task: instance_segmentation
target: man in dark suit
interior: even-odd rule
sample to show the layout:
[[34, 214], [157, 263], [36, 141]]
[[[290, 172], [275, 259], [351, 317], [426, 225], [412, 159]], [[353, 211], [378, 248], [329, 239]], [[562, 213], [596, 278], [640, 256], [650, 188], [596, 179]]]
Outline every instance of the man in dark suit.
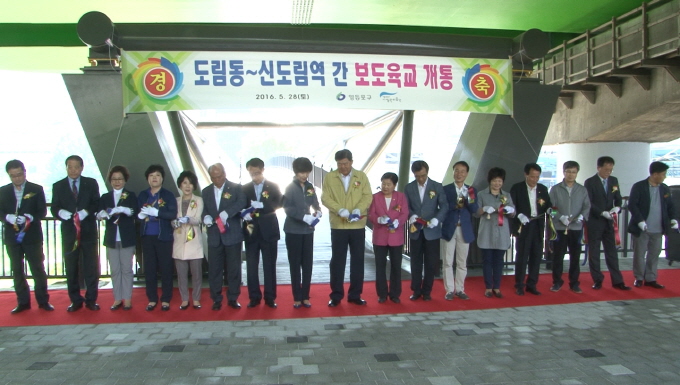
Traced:
[[663, 234], [667, 234], [672, 230], [678, 231], [678, 223], [669, 187], [664, 182], [669, 165], [656, 161], [650, 164], [649, 169], [650, 176], [645, 179], [634, 184], [631, 190], [628, 206], [631, 216], [627, 231], [633, 235], [633, 271], [635, 278], [634, 286], [639, 287], [643, 285], [659, 289], [665, 288], [657, 280], [657, 268], [658, 258], [661, 251]]
[[[67, 158], [65, 162], [68, 176], [54, 184], [51, 211], [52, 215], [61, 219], [62, 249], [67, 279], [67, 287], [71, 303], [66, 311], [73, 312], [82, 308], [84, 303], [87, 308], [91, 310], [101, 309], [97, 303], [99, 274], [98, 237], [96, 219], [100, 197], [98, 185], [95, 179], [81, 176], [84, 165], [81, 156], [73, 155]], [[80, 292], [79, 278], [81, 274], [86, 284], [86, 291], [84, 299]], [[82, 257], [82, 272], [79, 261]]]
[[43, 237], [41, 221], [46, 215], [46, 200], [42, 186], [26, 181], [26, 171], [23, 163], [18, 160], [11, 160], [6, 165], [6, 170], [12, 182], [0, 188], [0, 217], [4, 222], [3, 240], [9, 255], [14, 282], [14, 286], [17, 297], [17, 305], [10, 313], [15, 314], [31, 308], [30, 289], [24, 271], [24, 258], [29, 265], [34, 281], [34, 294], [39, 308], [49, 311], [55, 310], [49, 302], [49, 295], [47, 291], [47, 279], [44, 266]]
[[278, 243], [280, 236], [279, 223], [275, 211], [282, 206], [282, 195], [278, 186], [264, 178], [264, 162], [258, 158], [253, 158], [246, 163], [246, 168], [251, 176], [252, 182], [245, 184], [243, 189], [248, 207], [243, 212], [243, 233], [245, 242], [247, 269], [247, 283], [250, 302], [247, 307], [251, 308], [260, 304], [262, 297], [259, 279], [259, 260], [261, 251], [264, 282], [264, 296], [265, 304], [272, 308], [276, 308], [276, 267]]
[[409, 298], [414, 301], [422, 297], [424, 301], [430, 301], [433, 283], [440, 257], [440, 239], [442, 235], [441, 225], [447, 214], [449, 207], [445, 192], [441, 184], [428, 178], [429, 168], [427, 163], [421, 160], [413, 162], [411, 167], [415, 180], [407, 184], [404, 191], [408, 201], [410, 217], [409, 221], [410, 255], [411, 273], [412, 277], [411, 288], [413, 293]]
[[618, 228], [618, 215], [622, 203], [622, 199], [617, 178], [611, 176], [615, 163], [614, 159], [608, 156], [604, 156], [597, 159], [597, 173], [585, 181], [584, 185], [588, 193], [591, 205], [587, 223], [589, 267], [594, 284], [592, 288], [596, 290], [601, 289], [604, 276], [600, 267], [600, 245], [604, 245], [605, 262], [610, 274], [613, 287], [622, 290], [631, 290], [631, 288], [625, 285], [619, 267], [618, 254], [615, 239]]
[[[524, 166], [525, 181], [517, 183], [510, 190], [511, 198], [515, 205], [516, 217], [511, 221], [513, 234], [516, 238], [515, 271], [515, 286], [517, 295], [524, 295], [525, 287], [527, 292], [536, 295], [542, 294], [535, 288], [538, 282], [540, 265], [543, 251], [546, 213], [552, 206], [548, 190], [545, 185], [538, 183], [542, 169], [537, 163], [529, 163]], [[528, 276], [525, 280], [528, 265]]]
[[204, 203], [204, 209], [202, 215], [204, 224], [208, 227], [207, 231], [208, 243], [209, 282], [211, 297], [213, 301], [212, 310], [220, 310], [223, 298], [222, 290], [226, 265], [226, 271], [228, 287], [227, 296], [227, 305], [235, 309], [241, 309], [237, 299], [240, 294], [241, 274], [241, 250], [243, 238], [240, 213], [247, 203], [241, 185], [226, 180], [226, 173], [222, 164], [218, 163], [209, 167], [210, 178], [213, 183], [202, 190], [202, 196]]

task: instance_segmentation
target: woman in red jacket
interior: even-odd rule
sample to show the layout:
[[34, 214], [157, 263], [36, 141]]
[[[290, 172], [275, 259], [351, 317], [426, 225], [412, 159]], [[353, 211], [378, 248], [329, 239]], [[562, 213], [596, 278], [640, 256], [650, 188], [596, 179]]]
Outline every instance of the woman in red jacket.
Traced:
[[[381, 177], [381, 191], [374, 194], [367, 218], [373, 223], [373, 243], [376, 267], [376, 288], [380, 303], [384, 303], [388, 296], [394, 303], [400, 303], [401, 285], [401, 271], [402, 251], [405, 237], [404, 228], [409, 216], [408, 203], [405, 195], [395, 190], [399, 177], [394, 173], [388, 172]], [[388, 253], [390, 258], [390, 283], [388, 288], [386, 273], [387, 257]]]

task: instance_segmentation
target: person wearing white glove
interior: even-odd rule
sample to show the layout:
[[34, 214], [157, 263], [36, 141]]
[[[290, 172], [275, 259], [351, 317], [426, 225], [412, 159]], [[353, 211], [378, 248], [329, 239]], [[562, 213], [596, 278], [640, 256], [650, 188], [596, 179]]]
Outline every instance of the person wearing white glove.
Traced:
[[[0, 218], [4, 218], [4, 244], [6, 248], [9, 262], [7, 271], [11, 271], [13, 278], [17, 305], [11, 311], [12, 315], [31, 309], [31, 297], [30, 288], [33, 287], [37, 305], [40, 309], [48, 311], [55, 310], [49, 302], [49, 295], [47, 289], [47, 277], [44, 266], [42, 220], [46, 215], [46, 203], [43, 187], [39, 185], [26, 180], [26, 170], [22, 162], [15, 159], [6, 163], [6, 170], [11, 183], [0, 187]], [[33, 285], [29, 286], [25, 272], [29, 266], [33, 280]], [[31, 221], [30, 226], [14, 227], [26, 223], [26, 218]], [[17, 208], [17, 195], [20, 199]], [[16, 231], [22, 231], [21, 235]]]
[[377, 218], [377, 223], [382, 225], [386, 225], [390, 219], [389, 216], [385, 215]]
[[263, 202], [252, 200], [251, 203], [251, 207], [253, 207], [255, 209], [263, 209], [264, 207], [264, 206]]
[[[84, 306], [94, 311], [101, 309], [97, 303], [100, 271], [98, 247], [98, 236], [96, 215], [88, 215], [101, 211], [99, 186], [96, 180], [82, 175], [84, 164], [81, 156], [73, 155], [66, 158], [65, 162], [67, 177], [54, 183], [52, 190], [51, 212], [54, 217], [58, 217], [62, 220], [61, 235], [67, 286], [71, 303], [67, 310], [72, 313], [79, 310]], [[80, 279], [85, 281], [86, 290], [84, 297], [80, 290]], [[74, 222], [77, 217], [79, 225]]]
[[620, 207], [616, 206], [614, 207], [609, 211], [611, 215], [612, 214], [619, 214], [620, 212]]
[[309, 225], [311, 226], [313, 222], [316, 218], [312, 215], [308, 214], [305, 214], [303, 217], [303, 221]]
[[554, 248], [552, 265], [553, 275], [553, 285], [550, 290], [554, 292], [559, 291], [564, 283], [563, 274], [564, 255], [569, 251], [569, 287], [571, 291], [578, 294], [583, 293], [579, 285], [582, 226], [582, 218], [590, 213], [591, 207], [587, 189], [576, 181], [580, 166], [576, 161], [568, 161], [563, 164], [563, 181], [553, 186], [550, 190], [550, 199], [559, 216], [559, 222], [554, 223], [558, 236], [554, 243]]
[[680, 229], [679, 228], [678, 225], [678, 221], [675, 219], [673, 219], [670, 221], [671, 225], [671, 229], [676, 230]]
[[431, 297], [435, 271], [440, 259], [440, 240], [442, 236], [442, 228], [438, 223], [446, 219], [450, 207], [446, 192], [440, 183], [429, 178], [429, 166], [425, 161], [414, 161], [411, 167], [415, 180], [407, 184], [404, 191], [408, 201], [409, 211], [413, 219], [418, 218], [428, 219], [429, 225], [408, 234], [411, 240], [410, 256], [412, 279], [411, 288], [414, 292], [410, 297], [411, 301], [421, 298], [426, 301], [430, 301]]
[[96, 216], [98, 220], [102, 220], [110, 218], [110, 214], [105, 211], [107, 210], [100, 210], [97, 214], [97, 216]]
[[408, 221], [409, 225], [410, 225], [416, 222], [417, 219], [419, 218], [418, 215], [414, 215], [416, 214], [412, 215], [411, 216]]
[[343, 208], [338, 211], [338, 215], [343, 218], [348, 218], [350, 214], [349, 210]]
[[663, 235], [671, 232], [674, 225], [677, 229], [676, 212], [671, 195], [671, 190], [664, 182], [669, 166], [663, 162], [655, 161], [649, 165], [649, 177], [634, 184], [629, 195], [628, 208], [631, 218], [628, 227], [628, 232], [632, 234], [633, 250], [633, 273], [635, 277], [634, 286], [639, 287], [643, 285], [659, 289], [665, 288], [657, 280], [657, 266], [662, 247]]
[[511, 206], [504, 206], [503, 209], [504, 213], [508, 215], [515, 213], [515, 208]]
[[486, 206], [484, 207], [483, 208], [483, 212], [488, 213], [486, 214], [491, 214], [497, 211], [496, 210], [494, 207], [490, 206]]
[[527, 225], [530, 221], [528, 217], [522, 213], [521, 213], [517, 215], [517, 217], [520, 221], [522, 225]]
[[206, 215], [203, 219], [203, 223], [207, 226], [209, 227], [213, 225], [214, 223], [213, 217], [209, 215]]
[[158, 217], [159, 211], [159, 209], [155, 207], [152, 206], [142, 207], [142, 211], [144, 211], [147, 216], [152, 217]]
[[613, 218], [610, 212], [606, 211], [603, 211], [601, 214], [601, 216], [608, 220], [612, 220]]

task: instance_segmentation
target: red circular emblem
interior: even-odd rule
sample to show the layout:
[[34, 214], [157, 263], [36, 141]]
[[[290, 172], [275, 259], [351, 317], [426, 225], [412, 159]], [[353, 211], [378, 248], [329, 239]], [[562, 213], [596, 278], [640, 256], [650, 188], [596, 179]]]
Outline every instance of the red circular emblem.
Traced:
[[175, 85], [175, 79], [173, 74], [165, 68], [161, 67], [156, 67], [149, 70], [144, 76], [144, 86], [147, 93], [154, 97], [162, 97], [170, 93], [173, 89]]
[[471, 80], [470, 78], [469, 88], [474, 95], [481, 100], [486, 100], [491, 99], [494, 95], [496, 86], [492, 76], [485, 73], [480, 72], [472, 76]]

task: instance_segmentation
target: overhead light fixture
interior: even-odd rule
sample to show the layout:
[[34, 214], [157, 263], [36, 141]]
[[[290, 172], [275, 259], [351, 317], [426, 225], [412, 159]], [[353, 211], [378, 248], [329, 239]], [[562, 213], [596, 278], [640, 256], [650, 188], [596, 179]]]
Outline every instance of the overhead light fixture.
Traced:
[[314, 0], [292, 0], [292, 16], [291, 25], [309, 25], [311, 22], [311, 18]]

